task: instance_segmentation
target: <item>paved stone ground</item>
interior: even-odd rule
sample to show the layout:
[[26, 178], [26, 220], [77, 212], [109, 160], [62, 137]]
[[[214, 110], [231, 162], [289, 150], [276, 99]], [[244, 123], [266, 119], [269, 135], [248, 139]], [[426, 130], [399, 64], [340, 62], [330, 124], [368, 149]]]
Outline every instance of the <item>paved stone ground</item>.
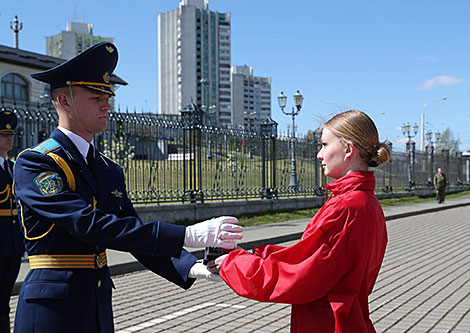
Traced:
[[[374, 290], [369, 299], [372, 319], [378, 332], [470, 332], [470, 218], [470, 206], [388, 221], [389, 242], [383, 266]], [[185, 291], [146, 271], [113, 277], [116, 287], [113, 299], [116, 331], [120, 333], [131, 332], [289, 332], [290, 305], [282, 304], [260, 303], [239, 297], [222, 283], [199, 281], [190, 289]], [[12, 310], [16, 307], [17, 295], [11, 301]]]
[[374, 290], [369, 299], [371, 316], [378, 332], [470, 332], [470, 208], [468, 207], [452, 209], [436, 213], [420, 215], [388, 222], [389, 242], [384, 263]]

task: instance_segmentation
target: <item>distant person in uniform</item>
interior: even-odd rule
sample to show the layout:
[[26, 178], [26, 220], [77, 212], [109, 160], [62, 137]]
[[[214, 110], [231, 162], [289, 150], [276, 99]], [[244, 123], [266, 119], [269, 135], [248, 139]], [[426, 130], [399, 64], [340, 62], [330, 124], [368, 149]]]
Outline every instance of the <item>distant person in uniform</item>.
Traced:
[[106, 333], [114, 331], [111, 298], [111, 291], [114, 287], [107, 264], [106, 248], [131, 252], [145, 267], [187, 290], [198, 277], [215, 278], [200, 261], [182, 248], [208, 246], [233, 248], [234, 244], [229, 240], [241, 238], [241, 227], [237, 226], [237, 219], [232, 217], [219, 217], [187, 227], [159, 222], [143, 223], [139, 218], [127, 194], [123, 170], [94, 147], [93, 135], [105, 131], [107, 126], [107, 115], [111, 108], [109, 98], [115, 95], [108, 80], [118, 61], [118, 51], [113, 43], [103, 42], [92, 47], [66, 62], [52, 69], [31, 75], [36, 79], [50, 84], [52, 101], [58, 113], [59, 125], [45, 141], [19, 154], [15, 166], [14, 176], [19, 214], [24, 231], [25, 243], [29, 258], [30, 270], [25, 279], [20, 292], [15, 321], [15, 332], [48, 332]]
[[12, 192], [13, 178], [13, 161], [8, 158], [7, 154], [12, 149], [14, 132], [17, 125], [17, 118], [12, 111], [0, 111], [0, 213], [0, 333], [10, 332], [10, 323], [9, 318], [10, 308], [9, 306], [12, 289], [19, 273], [21, 262], [21, 258], [24, 252], [23, 238], [21, 234], [17, 213], [15, 198]]
[[434, 184], [436, 191], [436, 199], [439, 203], [443, 203], [445, 199], [445, 192], [447, 185], [447, 179], [441, 168], [438, 168], [437, 172], [434, 176]]
[[307, 226], [299, 242], [291, 246], [263, 245], [256, 247], [252, 254], [242, 250], [235, 250], [208, 263], [215, 273], [218, 269], [222, 278], [238, 295], [260, 301], [292, 304], [291, 323], [291, 332], [376, 332], [369, 316], [368, 297], [372, 291], [383, 260], [387, 242], [387, 232], [383, 211], [375, 195], [375, 177], [368, 167], [375, 167], [389, 161], [392, 152], [386, 144], [380, 142], [374, 122], [362, 111], [348, 111], [337, 115], [325, 123], [321, 140], [322, 147], [317, 156], [321, 162], [325, 175], [336, 180], [326, 185], [326, 191], [332, 194]]

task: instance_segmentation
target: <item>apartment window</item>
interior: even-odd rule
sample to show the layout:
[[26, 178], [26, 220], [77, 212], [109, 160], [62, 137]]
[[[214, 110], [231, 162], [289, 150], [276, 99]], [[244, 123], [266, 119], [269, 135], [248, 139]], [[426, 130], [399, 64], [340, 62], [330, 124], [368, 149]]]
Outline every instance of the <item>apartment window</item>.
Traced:
[[20, 101], [28, 101], [28, 84], [23, 78], [16, 74], [11, 73], [2, 77], [1, 82], [1, 97], [12, 99]]

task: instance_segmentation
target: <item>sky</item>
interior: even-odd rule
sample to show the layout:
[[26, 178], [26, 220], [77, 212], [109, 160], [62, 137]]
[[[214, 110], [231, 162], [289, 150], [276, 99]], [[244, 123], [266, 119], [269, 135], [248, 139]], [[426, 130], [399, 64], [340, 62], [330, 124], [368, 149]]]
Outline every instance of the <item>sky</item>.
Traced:
[[[280, 111], [276, 97], [282, 92], [288, 97], [286, 112], [294, 106], [293, 96], [298, 89], [304, 97], [304, 103], [296, 120], [298, 134], [304, 135], [338, 112], [355, 109], [366, 112], [376, 123], [382, 141], [392, 141], [394, 149], [403, 151], [406, 140], [401, 131], [401, 125], [407, 123], [420, 125], [419, 133], [414, 138], [420, 148], [421, 117], [424, 110], [426, 131], [443, 131], [448, 128], [461, 143], [461, 151], [470, 150], [470, 19], [470, 0], [387, 0], [290, 0], [209, 0], [209, 10], [231, 13], [231, 64], [253, 66], [255, 76], [272, 77], [272, 117], [278, 124], [278, 133], [285, 134], [292, 119]], [[69, 21], [92, 23], [94, 34], [105, 37], [114, 37], [120, 58], [115, 73], [130, 84], [118, 88], [116, 101], [122, 108], [158, 112], [157, 41], [157, 14], [178, 8], [179, 0], [97, 1], [82, 0], [52, 1], [0, 0], [0, 44], [13, 47], [14, 37], [10, 25], [16, 14], [23, 25], [19, 39], [20, 49], [46, 54], [46, 37], [62, 32]]]

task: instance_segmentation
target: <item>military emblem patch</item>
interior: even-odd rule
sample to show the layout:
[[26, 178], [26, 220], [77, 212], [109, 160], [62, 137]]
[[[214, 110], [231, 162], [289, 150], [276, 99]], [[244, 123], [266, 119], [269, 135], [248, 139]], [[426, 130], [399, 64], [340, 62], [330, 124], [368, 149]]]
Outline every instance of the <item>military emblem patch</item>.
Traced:
[[41, 194], [45, 196], [49, 196], [53, 195], [57, 193], [63, 189], [63, 182], [61, 178], [58, 173], [50, 172], [44, 172], [38, 175], [34, 180], [35, 183], [39, 190]]

